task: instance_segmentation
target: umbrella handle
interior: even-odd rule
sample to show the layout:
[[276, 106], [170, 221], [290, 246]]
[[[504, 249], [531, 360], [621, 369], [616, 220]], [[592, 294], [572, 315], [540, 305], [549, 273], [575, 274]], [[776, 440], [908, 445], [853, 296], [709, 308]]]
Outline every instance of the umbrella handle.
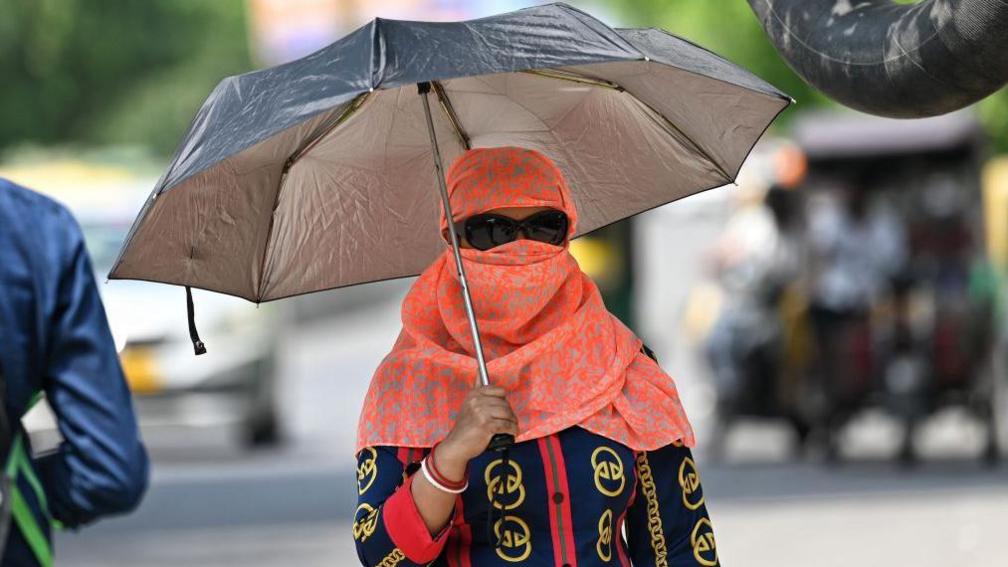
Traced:
[[500, 433], [494, 435], [488, 445], [487, 450], [497, 452], [502, 451], [514, 444], [515, 438], [512, 434]]

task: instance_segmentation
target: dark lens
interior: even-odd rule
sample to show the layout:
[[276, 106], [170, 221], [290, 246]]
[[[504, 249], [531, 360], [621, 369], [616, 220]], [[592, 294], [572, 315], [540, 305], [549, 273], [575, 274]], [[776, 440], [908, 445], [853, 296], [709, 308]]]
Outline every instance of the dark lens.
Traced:
[[558, 211], [544, 211], [527, 218], [523, 223], [523, 228], [527, 237], [530, 239], [557, 245], [562, 243], [565, 239], [568, 228], [568, 219], [565, 213]]
[[514, 220], [504, 217], [490, 217], [489, 222], [491, 229], [491, 237], [494, 246], [502, 245], [514, 241], [517, 235], [517, 224]]
[[505, 217], [485, 214], [471, 216], [465, 222], [465, 230], [466, 238], [472, 247], [482, 251], [513, 241], [516, 234], [516, 226], [514, 221]]

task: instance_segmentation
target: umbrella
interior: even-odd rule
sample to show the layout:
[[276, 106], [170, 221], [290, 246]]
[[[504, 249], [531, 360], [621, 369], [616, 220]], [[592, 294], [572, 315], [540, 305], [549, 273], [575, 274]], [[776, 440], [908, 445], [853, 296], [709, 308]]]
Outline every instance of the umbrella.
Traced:
[[[437, 23], [376, 19], [329, 46], [294, 62], [222, 80], [200, 109], [169, 166], [141, 210], [109, 277], [172, 283], [235, 295], [257, 303], [328, 289], [419, 274], [444, 248], [439, 228], [439, 200], [448, 208], [442, 160], [451, 160], [468, 148], [513, 145], [542, 151], [565, 172], [579, 213], [581, 234], [682, 197], [732, 182], [757, 139], [792, 99], [755, 76], [703, 48], [658, 29], [613, 29], [570, 5], [550, 4], [465, 22]], [[488, 380], [471, 304], [465, 292], [481, 382]], [[198, 352], [201, 347], [192, 322], [192, 302], [189, 294], [190, 331]], [[453, 234], [459, 273], [463, 272]]]

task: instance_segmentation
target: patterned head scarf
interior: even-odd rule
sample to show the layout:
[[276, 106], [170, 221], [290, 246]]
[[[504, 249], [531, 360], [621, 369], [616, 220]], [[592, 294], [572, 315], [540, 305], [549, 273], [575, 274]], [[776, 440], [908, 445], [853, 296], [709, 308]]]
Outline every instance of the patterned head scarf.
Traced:
[[[484, 251], [465, 249], [461, 250], [492, 384], [505, 388], [519, 422], [518, 442], [548, 435], [576, 425], [637, 450], [652, 450], [680, 440], [691, 447], [695, 440], [672, 379], [641, 351], [641, 341], [605, 308], [596, 285], [581, 271], [567, 247], [521, 239]], [[477, 379], [476, 359], [451, 250], [447, 248], [417, 279], [403, 301], [401, 335], [373, 376], [359, 422], [357, 449], [375, 445], [430, 447], [450, 432], [460, 404]], [[576, 232], [577, 212], [561, 172], [547, 156], [527, 148], [504, 147], [469, 150], [450, 166], [447, 179], [454, 221], [502, 207], [545, 206], [564, 211], [571, 218], [569, 236]], [[441, 228], [448, 227], [442, 211]]]
[[[469, 150], [460, 156], [449, 168], [446, 176], [454, 222], [498, 208], [507, 207], [549, 207], [563, 211], [570, 217], [568, 236], [575, 235], [578, 215], [565, 180], [560, 171], [550, 159], [536, 151], [522, 148], [506, 147]], [[448, 228], [443, 209], [441, 215], [441, 230]]]

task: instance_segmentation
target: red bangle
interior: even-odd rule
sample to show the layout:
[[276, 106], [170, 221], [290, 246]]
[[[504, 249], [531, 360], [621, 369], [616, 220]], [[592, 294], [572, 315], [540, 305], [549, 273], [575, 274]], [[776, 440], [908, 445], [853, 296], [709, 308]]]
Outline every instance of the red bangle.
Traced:
[[435, 460], [433, 456], [435, 448], [439, 445], [435, 443], [427, 457], [428, 468], [436, 480], [447, 487], [453, 489], [461, 489], [467, 484], [468, 478], [468, 474], [465, 475], [461, 481], [453, 481], [449, 479], [437, 468]]
[[449, 489], [454, 490], [461, 489], [466, 486], [465, 480], [458, 482], [450, 481], [441, 473], [436, 469], [436, 465], [434, 465], [434, 459], [428, 455], [425, 461], [427, 465], [427, 468], [436, 482], [444, 486]]
[[453, 481], [446, 478], [437, 467], [434, 457], [434, 451], [439, 443], [436, 443], [431, 449], [426, 458], [429, 471], [436, 481], [448, 488], [453, 489], [461, 489], [466, 486], [468, 479], [468, 470], [461, 481]]

